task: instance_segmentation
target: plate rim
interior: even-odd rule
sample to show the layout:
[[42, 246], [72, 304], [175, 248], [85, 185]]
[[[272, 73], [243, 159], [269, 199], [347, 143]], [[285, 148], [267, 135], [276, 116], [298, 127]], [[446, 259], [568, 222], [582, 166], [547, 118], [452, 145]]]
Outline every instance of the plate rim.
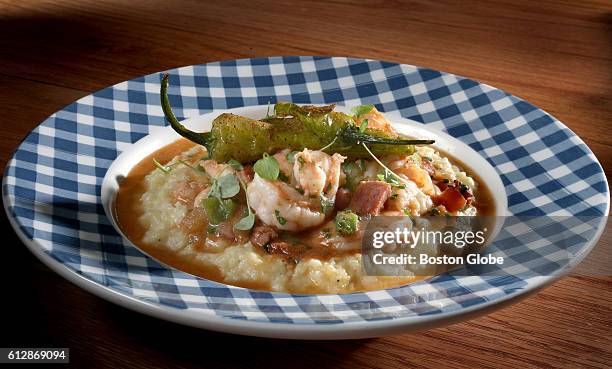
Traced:
[[[3, 175], [2, 187], [3, 205], [9, 222], [20, 239], [33, 254], [46, 265], [64, 278], [87, 291], [108, 301], [141, 313], [181, 324], [223, 332], [269, 337], [305, 339], [330, 339], [371, 337], [428, 328], [452, 322], [473, 314], [478, 314], [492, 306], [501, 305], [525, 297], [554, 282], [567, 273], [562, 273], [552, 276], [529, 278], [526, 285], [517, 292], [508, 294], [496, 299], [453, 311], [425, 316], [414, 316], [400, 317], [388, 320], [343, 322], [339, 324], [304, 324], [239, 320], [212, 314], [199, 314], [199, 319], [184, 313], [187, 311], [139, 299], [101, 285], [79, 274], [51, 256], [37, 243], [26, 235], [9, 208], [9, 197], [7, 193], [7, 173], [17, 151], [32, 131], [30, 131], [20, 142], [7, 162]], [[610, 210], [609, 184], [601, 163], [581, 137], [554, 116], [536, 106], [540, 110], [552, 117], [570, 132], [582, 144], [589, 150], [601, 172], [607, 195], [608, 194], [604, 216], [608, 215]], [[595, 236], [587, 243], [585, 257], [597, 243], [604, 229], [600, 225]], [[452, 73], [435, 70], [471, 80], [479, 84], [490, 86], [477, 80]], [[379, 59], [367, 59], [347, 57], [339, 57], [349, 59], [383, 61]], [[399, 65], [413, 65], [396, 62], [390, 62]], [[114, 84], [100, 89], [101, 90], [117, 85]], [[43, 119], [34, 129], [44, 123]], [[505, 91], [495, 87], [489, 86], [497, 90]], [[413, 67], [429, 69], [425, 67], [415, 66]], [[516, 95], [508, 94], [524, 100]], [[324, 338], [317, 334], [325, 334]], [[185, 67], [202, 64], [192, 64]], [[92, 95], [94, 91], [84, 96]], [[175, 70], [182, 67], [170, 69]]]
[[[425, 316], [408, 316], [385, 320], [345, 322], [337, 324], [303, 324], [241, 320], [210, 314], [198, 314], [150, 302], [113, 290], [83, 276], [53, 258], [26, 236], [10, 213], [5, 201], [4, 208], [10, 223], [15, 230], [19, 238], [33, 254], [49, 268], [68, 281], [88, 292], [102, 299], [139, 313], [180, 324], [219, 332], [270, 338], [320, 340], [355, 339], [378, 337], [402, 333], [408, 333], [455, 323], [471, 316], [481, 315], [485, 311], [497, 306], [501, 308], [517, 299], [524, 298], [561, 278], [565, 273], [554, 276], [530, 278], [520, 292], [513, 292], [497, 299], [453, 311]], [[598, 240], [604, 228], [599, 228], [597, 236], [592, 240]], [[589, 253], [595, 243], [591, 241], [589, 246]]]

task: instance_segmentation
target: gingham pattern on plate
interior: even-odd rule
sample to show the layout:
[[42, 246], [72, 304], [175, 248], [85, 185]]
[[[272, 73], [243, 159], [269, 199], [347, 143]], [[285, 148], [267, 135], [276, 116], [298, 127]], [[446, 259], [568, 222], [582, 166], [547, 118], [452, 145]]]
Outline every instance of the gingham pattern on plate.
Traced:
[[[123, 149], [148, 133], [152, 127], [166, 124], [159, 103], [160, 72], [102, 89], [83, 98], [52, 115], [33, 131], [18, 148], [5, 173], [3, 188], [4, 200], [22, 231], [55, 260], [82, 276], [119, 293], [157, 304], [235, 319], [298, 324], [328, 324], [388, 319], [445, 313], [484, 303], [518, 293], [531, 283], [530, 279], [508, 275], [487, 277], [442, 275], [428, 281], [386, 290], [342, 295], [295, 295], [261, 292], [227, 286], [201, 279], [160, 266], [123, 241], [106, 219], [100, 200], [100, 188], [106, 169]], [[398, 111], [403, 116], [446, 131], [478, 150], [499, 172], [506, 186], [510, 213], [520, 215], [602, 215], [607, 209], [609, 195], [602, 169], [588, 147], [565, 126], [543, 111], [512, 95], [472, 80], [424, 68], [379, 61], [334, 57], [274, 57], [209, 63], [170, 70], [170, 100], [179, 118], [193, 117], [212, 110], [287, 100], [302, 103], [374, 104], [382, 111]]]

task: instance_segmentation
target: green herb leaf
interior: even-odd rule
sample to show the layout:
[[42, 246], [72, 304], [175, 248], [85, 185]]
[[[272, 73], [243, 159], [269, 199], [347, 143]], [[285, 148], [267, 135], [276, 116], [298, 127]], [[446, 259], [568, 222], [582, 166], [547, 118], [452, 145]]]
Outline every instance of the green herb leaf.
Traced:
[[285, 218], [280, 215], [280, 211], [279, 210], [275, 210], [275, 215], [279, 224], [281, 225], [285, 225], [287, 221], [286, 220]]
[[220, 198], [230, 198], [238, 194], [240, 190], [240, 185], [237, 176], [232, 173], [223, 176], [218, 180], [218, 184], [220, 191]]
[[249, 212], [249, 214], [241, 219], [240, 220], [239, 222], [234, 225], [234, 229], [239, 230], [249, 230], [254, 226], [255, 218], [255, 214]]
[[205, 174], [205, 172], [204, 168], [199, 165], [196, 164], [195, 166], [191, 165], [185, 161], [183, 160], [179, 160], [179, 164], [180, 163], [191, 169], [198, 174]]
[[169, 173], [170, 172], [172, 168], [169, 166], [164, 166], [157, 161], [157, 159], [153, 158], [153, 162], [155, 166], [163, 172], [165, 173]]
[[265, 119], [273, 118], [276, 115], [270, 115], [271, 100], [269, 100], [267, 106], [267, 110]]
[[360, 133], [364, 133], [368, 125], [368, 119], [364, 119], [359, 127], [359, 131]]
[[295, 161], [295, 155], [299, 153], [299, 151], [290, 151], [286, 156], [287, 159], [289, 163], [293, 164]]
[[221, 196], [220, 188], [219, 185], [218, 180], [214, 179], [211, 185], [211, 188], [208, 195], [209, 198], [213, 197], [220, 198]]
[[230, 159], [228, 162], [228, 163], [233, 169], [238, 170], [243, 170], [244, 167], [243, 166], [241, 163], [234, 159]]
[[377, 178], [381, 181], [391, 184], [394, 188], [395, 187], [402, 189], [406, 186], [398, 180], [393, 174], [393, 173], [387, 170], [386, 170], [382, 173], [377, 174]]
[[254, 170], [261, 178], [269, 180], [276, 180], [279, 175], [279, 164], [275, 158], [271, 156], [264, 152], [263, 158], [258, 160], [253, 167]]
[[351, 110], [355, 117], [358, 118], [361, 116], [370, 112], [374, 109], [374, 105], [370, 104], [366, 105], [362, 105], [355, 107], [354, 106]]
[[373, 154], [366, 144], [362, 142], [361, 144], [364, 148], [375, 161], [384, 169], [384, 175], [378, 174], [377, 176], [379, 180], [384, 181], [393, 185], [398, 188], [403, 189], [407, 187], [403, 184], [404, 180], [398, 175], [392, 171]]
[[354, 162], [346, 162], [342, 164], [342, 169], [346, 176], [346, 182], [345, 187], [351, 191], [355, 189], [357, 185], [364, 177], [364, 170]]
[[353, 234], [358, 231], [359, 223], [359, 217], [354, 213], [350, 210], [344, 210], [337, 213], [334, 222], [336, 226], [337, 230], [341, 235], [345, 236]]
[[329, 148], [335, 143], [338, 138], [338, 136], [335, 136], [333, 140], [328, 144], [322, 148], [321, 147], [320, 151], [324, 151]]
[[226, 220], [232, 215], [235, 209], [236, 204], [233, 200], [229, 199], [220, 199], [216, 197], [209, 197], [201, 201], [205, 211], [206, 211], [209, 222], [213, 225], [217, 225]]

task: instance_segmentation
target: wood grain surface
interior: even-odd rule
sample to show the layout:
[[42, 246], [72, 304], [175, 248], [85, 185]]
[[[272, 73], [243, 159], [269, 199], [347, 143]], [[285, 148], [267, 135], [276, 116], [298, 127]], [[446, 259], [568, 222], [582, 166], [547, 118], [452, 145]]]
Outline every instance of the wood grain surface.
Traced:
[[[564, 122], [586, 142], [600, 160], [609, 178], [612, 169], [612, 2], [608, 1], [372, 1], [209, 1], [27, 1], [0, 1], [0, 102], [4, 111], [0, 133], [0, 163], [3, 167], [23, 137], [49, 115], [78, 98], [115, 83], [168, 68], [225, 59], [277, 55], [335, 55], [380, 59], [424, 66], [466, 76], [503, 89], [534, 103]], [[4, 291], [1, 347], [70, 347], [72, 363], [82, 366], [105, 367], [337, 367], [348, 368], [420, 366], [425, 367], [609, 367], [612, 361], [612, 277], [603, 275], [570, 276], [513, 306], [470, 321], [428, 331], [378, 339], [332, 342], [311, 342], [263, 339], [228, 335], [189, 328], [143, 316], [108, 303], [81, 290], [50, 271], [25, 249], [2, 214]]]

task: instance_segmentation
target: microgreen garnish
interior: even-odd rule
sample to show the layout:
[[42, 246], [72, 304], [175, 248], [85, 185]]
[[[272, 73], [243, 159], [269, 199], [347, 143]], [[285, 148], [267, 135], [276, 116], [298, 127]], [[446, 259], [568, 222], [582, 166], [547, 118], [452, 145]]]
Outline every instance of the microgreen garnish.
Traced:
[[265, 119], [267, 119], [275, 117], [275, 115], [270, 115], [270, 107], [271, 102], [269, 99], [267, 106], [267, 110]]
[[280, 211], [279, 210], [275, 210], [275, 215], [277, 220], [280, 225], [285, 225], [287, 221], [286, 220], [285, 218], [280, 215]]
[[219, 178], [217, 182], [219, 187], [221, 198], [230, 198], [238, 194], [240, 190], [240, 186], [236, 174], [230, 173]]
[[171, 166], [164, 166], [160, 163], [156, 160], [158, 159], [153, 158], [153, 162], [156, 167], [160, 170], [165, 173], [169, 173], [171, 170], [172, 169]]
[[207, 214], [209, 220], [212, 225], [217, 225], [226, 220], [232, 215], [236, 207], [236, 203], [231, 199], [221, 199], [217, 197], [209, 197], [203, 200], [202, 199], [202, 204]]
[[365, 131], [368, 125], [368, 119], [364, 119], [360, 125], [359, 128], [359, 132], [361, 133], [365, 133]]
[[157, 159], [153, 158], [152, 160], [154, 164], [157, 168], [158, 169], [165, 173], [167, 173], [171, 172], [174, 167], [178, 164], [182, 164], [196, 172], [198, 174], [205, 174], [204, 168], [198, 165], [194, 166], [183, 160], [178, 160], [172, 164], [166, 165], [165, 166], [160, 163]]
[[215, 225], [227, 220], [233, 213], [236, 207], [236, 202], [231, 198], [239, 193], [240, 187], [237, 176], [232, 173], [220, 177], [219, 179], [213, 179], [209, 193], [207, 198], [201, 201], [211, 224]]
[[[370, 155], [385, 171], [382, 176], [382, 180], [393, 185], [397, 182], [397, 187], [404, 186], [399, 182], [408, 183], [404, 179], [391, 170], [376, 157], [370, 150], [365, 143], [361, 143], [364, 148]], [[379, 180], [381, 175], [379, 173], [378, 177]], [[389, 182], [392, 179], [393, 183]]]
[[362, 105], [354, 107], [351, 110], [354, 116], [357, 118], [372, 111], [374, 109], [374, 105], [370, 104], [366, 104], [368, 105]]
[[255, 214], [251, 212], [250, 207], [248, 213], [245, 217], [244, 217], [239, 220], [239, 222], [234, 225], [234, 229], [239, 230], [247, 230], [251, 229], [254, 225], [255, 219]]
[[233, 169], [238, 170], [243, 170], [244, 167], [243, 166], [241, 163], [234, 159], [230, 159], [228, 162], [228, 166], [229, 164]]
[[[351, 161], [352, 162], [347, 162], [342, 164], [342, 169], [346, 176], [346, 182], [345, 187], [350, 190], [353, 190], [363, 177], [365, 169], [365, 164], [362, 166], [357, 164]], [[360, 163], [362, 161], [357, 161]]]
[[182, 164], [191, 169], [198, 174], [205, 174], [205, 172], [204, 168], [199, 165], [196, 165], [194, 166], [190, 164], [183, 160], [179, 160], [178, 162]]
[[394, 173], [389, 170], [385, 167], [385, 171], [382, 173], [377, 174], [377, 177], [379, 181], [385, 182], [390, 184], [391, 186], [403, 189], [405, 188], [405, 184], [401, 183], [397, 178], [393, 176]]
[[328, 144], [324, 147], [319, 150], [322, 151], [323, 151], [327, 149], [333, 145], [335, 143], [338, 138], [338, 136], [335, 136], [333, 140]]
[[[247, 215], [242, 218], [234, 225], [234, 229], [239, 230], [247, 230], [251, 229], [254, 225], [255, 221], [255, 214], [252, 212], [249, 200], [248, 195], [246, 196], [247, 208]], [[247, 189], [246, 185], [243, 181], [239, 179], [239, 182], [243, 189], [246, 195]]]
[[183, 160], [178, 160], [178, 162], [186, 166], [187, 167], [192, 169], [195, 170], [195, 168], [191, 165], [185, 161]]
[[290, 151], [286, 156], [287, 159], [289, 163], [293, 164], [295, 161], [295, 155], [299, 153], [299, 151]]
[[260, 159], [254, 164], [253, 169], [261, 178], [274, 181], [278, 178], [280, 169], [278, 161], [272, 156], [264, 152], [262, 159]]
[[334, 222], [336, 226], [338, 233], [344, 236], [354, 234], [358, 229], [359, 217], [354, 213], [350, 210], [344, 210], [337, 213]]
[[221, 196], [219, 184], [217, 180], [215, 179], [213, 179], [210, 190], [209, 189], [208, 197], [215, 197], [220, 198]]

